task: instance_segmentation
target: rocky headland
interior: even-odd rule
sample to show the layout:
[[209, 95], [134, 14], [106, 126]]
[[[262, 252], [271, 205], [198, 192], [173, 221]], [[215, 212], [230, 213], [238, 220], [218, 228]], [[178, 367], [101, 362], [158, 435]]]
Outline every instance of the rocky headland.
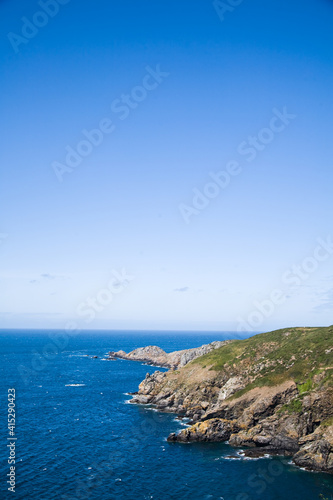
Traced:
[[231, 342], [229, 339], [225, 341], [217, 341], [195, 348], [167, 353], [159, 347], [155, 346], [149, 346], [135, 349], [129, 353], [121, 350], [116, 352], [112, 351], [108, 352], [110, 357], [134, 361], [137, 361], [151, 365], [168, 368], [174, 370], [187, 364], [191, 361], [218, 348]]
[[182, 417], [189, 417], [192, 425], [168, 437], [168, 442], [205, 442], [228, 441], [231, 446], [246, 447], [247, 456], [257, 456], [264, 453], [290, 455], [296, 465], [312, 470], [333, 473], [333, 394], [332, 379], [333, 367], [332, 326], [327, 328], [291, 328], [257, 335], [244, 340], [234, 340], [200, 348], [168, 354], [156, 347], [138, 349], [128, 354], [123, 352], [111, 353], [115, 357], [136, 360], [171, 368], [168, 372], [157, 371], [151, 375], [147, 374], [131, 402], [152, 405], [161, 411], [173, 412]]

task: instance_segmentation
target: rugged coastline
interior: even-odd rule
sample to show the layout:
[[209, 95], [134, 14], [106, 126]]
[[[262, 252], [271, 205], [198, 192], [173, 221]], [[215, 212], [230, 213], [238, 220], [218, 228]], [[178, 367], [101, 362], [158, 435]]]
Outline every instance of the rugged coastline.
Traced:
[[310, 470], [333, 473], [333, 393], [332, 380], [333, 366], [332, 327], [324, 328], [291, 328], [257, 335], [244, 340], [234, 340], [168, 354], [154, 346], [138, 349], [127, 354], [122, 351], [110, 353], [113, 357], [139, 361], [169, 368], [167, 372], [156, 371], [141, 382], [138, 392], [133, 395], [132, 403], [155, 405], [157, 410], [175, 413], [181, 417], [190, 418], [191, 426], [184, 429], [177, 434], [173, 433], [168, 436], [168, 442], [207, 442], [228, 441], [231, 446], [247, 448], [247, 456], [258, 456], [266, 453], [273, 454], [290, 455], [295, 464]]

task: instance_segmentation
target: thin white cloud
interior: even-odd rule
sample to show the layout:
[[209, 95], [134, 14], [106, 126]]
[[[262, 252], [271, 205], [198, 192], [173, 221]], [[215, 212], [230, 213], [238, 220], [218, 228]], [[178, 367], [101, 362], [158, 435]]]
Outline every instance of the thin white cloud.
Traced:
[[39, 275], [41, 276], [41, 278], [49, 280], [52, 280], [56, 278], [57, 277], [48, 273], [44, 273], [44, 274]]
[[38, 279], [33, 279], [29, 280], [29, 283], [34, 284], [40, 283], [48, 281], [57, 280], [65, 280], [69, 278], [67, 276], [59, 275], [53, 275], [49, 273], [43, 273], [39, 275]]

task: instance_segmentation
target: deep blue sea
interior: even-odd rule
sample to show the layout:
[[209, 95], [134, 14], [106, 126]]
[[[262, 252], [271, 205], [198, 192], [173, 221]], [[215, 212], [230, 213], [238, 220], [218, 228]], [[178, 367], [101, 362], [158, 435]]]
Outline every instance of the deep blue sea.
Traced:
[[[169, 352], [180, 349], [200, 346], [205, 343], [230, 337], [226, 334], [202, 333], [103, 332], [99, 331], [84, 332], [66, 339], [60, 331], [0, 331], [0, 352], [1, 416], [0, 434], [1, 448], [1, 499], [44, 500], [64, 499], [135, 500], [147, 499], [236, 500], [319, 499], [321, 494], [330, 499], [333, 491], [333, 478], [328, 475], [303, 471], [292, 465], [289, 458], [244, 459], [226, 444], [182, 444], [165, 442], [169, 433], [180, 430], [185, 423], [175, 419], [176, 415], [160, 413], [146, 407], [128, 404], [129, 396], [125, 393], [136, 391], [147, 372], [154, 372], [157, 368], [123, 360], [111, 361], [102, 360], [108, 351], [122, 349], [129, 351], [140, 346], [157, 345]], [[16, 397], [15, 464], [16, 485], [15, 494], [7, 490], [9, 444], [7, 424], [7, 396], [9, 388], [14, 388]]]

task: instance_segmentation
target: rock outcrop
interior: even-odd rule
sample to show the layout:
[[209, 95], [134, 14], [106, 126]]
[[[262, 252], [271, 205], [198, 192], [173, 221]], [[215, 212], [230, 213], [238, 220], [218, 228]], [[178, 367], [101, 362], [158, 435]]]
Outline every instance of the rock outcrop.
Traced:
[[333, 473], [333, 425], [331, 425], [326, 428], [320, 428], [313, 433], [300, 439], [300, 450], [295, 454], [293, 458], [296, 465], [309, 469]]
[[170, 434], [167, 440], [170, 442], [189, 442], [193, 441], [200, 442], [212, 442], [227, 441], [234, 432], [239, 432], [243, 427], [236, 421], [214, 418], [216, 419], [207, 420], [203, 422], [199, 422], [190, 427], [183, 430], [177, 434], [174, 433]]

